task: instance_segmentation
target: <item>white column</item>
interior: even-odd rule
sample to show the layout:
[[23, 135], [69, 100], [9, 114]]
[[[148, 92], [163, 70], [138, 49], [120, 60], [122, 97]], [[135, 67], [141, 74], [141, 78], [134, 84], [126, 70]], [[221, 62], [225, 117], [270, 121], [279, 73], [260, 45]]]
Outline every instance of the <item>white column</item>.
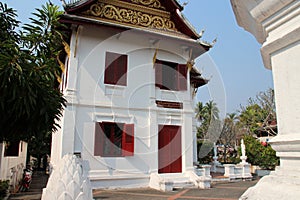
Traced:
[[188, 112], [190, 113], [185, 113], [183, 114], [182, 133], [182, 168], [183, 172], [188, 171], [194, 171], [194, 167], [193, 165], [194, 157], [193, 158], [194, 151], [194, 147], [193, 149], [194, 143], [194, 137], [192, 128], [193, 124], [192, 119], [194, 118], [193, 111], [192, 113]]
[[76, 95], [77, 90], [78, 66], [78, 50], [80, 39], [80, 32], [81, 32], [83, 28], [80, 26], [77, 27], [73, 26], [72, 29], [72, 34], [70, 42], [70, 55], [68, 65], [69, 65], [68, 68], [67, 84], [65, 94], [64, 94], [68, 101], [68, 103], [74, 102], [74, 104], [77, 100]]
[[277, 114], [278, 136], [271, 140], [271, 144], [280, 158], [280, 166], [276, 168], [275, 172], [261, 179], [256, 186], [247, 190], [241, 199], [300, 199], [300, 136], [300, 73], [300, 1], [292, 0], [264, 0], [260, 1], [252, 0], [231, 0], [232, 6], [235, 13], [238, 24], [254, 35], [259, 42], [263, 44], [261, 51], [264, 63], [266, 67], [272, 69], [274, 82], [275, 95]]
[[193, 122], [192, 128], [193, 138], [193, 162], [194, 164], [198, 164], [198, 159], [197, 144], [197, 132], [196, 121], [195, 117], [192, 118]]
[[74, 150], [74, 143], [76, 124], [76, 105], [78, 104], [76, 91], [78, 62], [78, 56], [76, 56], [76, 52], [78, 48], [79, 34], [81, 29], [79, 25], [78, 29], [75, 25], [72, 29], [72, 34], [70, 43], [70, 52], [68, 72], [68, 78], [67, 82], [66, 91], [64, 92], [64, 96], [67, 101], [67, 105], [63, 112], [63, 116], [61, 117], [59, 122], [60, 128], [56, 132], [52, 134], [51, 160], [51, 164], [55, 167], [63, 156], [69, 153], [73, 154]]

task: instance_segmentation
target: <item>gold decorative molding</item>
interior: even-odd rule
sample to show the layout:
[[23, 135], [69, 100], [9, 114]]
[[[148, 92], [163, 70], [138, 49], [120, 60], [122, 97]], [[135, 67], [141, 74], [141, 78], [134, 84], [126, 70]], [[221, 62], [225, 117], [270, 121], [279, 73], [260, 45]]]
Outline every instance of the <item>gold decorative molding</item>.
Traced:
[[[98, 0], [97, 3], [90, 6], [90, 9], [82, 13], [82, 14], [86, 16], [90, 16], [99, 18], [104, 21], [112, 22], [120, 24], [124, 24], [136, 27], [152, 28], [155, 29], [168, 31], [173, 32], [178, 32], [176, 28], [175, 24], [170, 18], [170, 13], [152, 8], [149, 8], [144, 6], [134, 5], [130, 3], [114, 0]], [[148, 4], [153, 6], [154, 5], [159, 5], [155, 3], [158, 0], [132, 0], [140, 3], [144, 5]]]
[[139, 4], [150, 7], [160, 9], [166, 10], [166, 8], [162, 6], [159, 0], [131, 0], [131, 2], [138, 4]]

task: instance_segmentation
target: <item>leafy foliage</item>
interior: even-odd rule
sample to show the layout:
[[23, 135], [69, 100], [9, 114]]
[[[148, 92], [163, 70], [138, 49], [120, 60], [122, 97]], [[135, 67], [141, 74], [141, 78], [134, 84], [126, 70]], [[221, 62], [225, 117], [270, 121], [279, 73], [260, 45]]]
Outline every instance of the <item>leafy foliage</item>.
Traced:
[[[229, 113], [231, 114], [227, 114], [227, 116], [224, 120], [219, 140], [219, 143], [224, 144], [223, 159], [226, 164], [228, 162], [227, 157], [228, 151], [227, 153], [227, 148], [230, 147], [234, 147], [236, 141], [236, 137], [238, 132], [237, 121], [238, 117], [237, 117], [236, 113]], [[232, 157], [231, 160], [233, 160]]]
[[59, 125], [54, 122], [61, 116], [61, 112], [66, 101], [58, 89], [58, 83], [56, 79], [61, 72], [57, 59], [63, 46], [62, 41], [62, 35], [59, 30], [61, 26], [59, 23], [59, 15], [63, 13], [58, 11], [59, 7], [53, 5], [47, 4], [37, 11], [34, 15], [36, 19], [31, 18], [31, 24], [26, 24], [21, 32], [16, 32], [19, 22], [15, 19], [17, 15], [15, 10], [7, 7], [7, 5], [0, 2], [0, 22], [2, 27], [7, 27], [1, 29], [0, 72], [0, 112], [2, 116], [0, 120], [0, 130], [1, 128], [0, 140], [12, 141], [19, 140], [29, 141], [34, 135], [35, 137], [45, 134], [50, 131], [56, 130]]
[[269, 145], [265, 147], [257, 140], [253, 137], [249, 135], [244, 135], [244, 140], [246, 148], [246, 152], [247, 160], [248, 162], [254, 165], [257, 165], [264, 169], [275, 169], [275, 167], [279, 164], [279, 160], [276, 156], [276, 152]]
[[[276, 121], [276, 116], [274, 94], [274, 90], [272, 89], [268, 89], [268, 90], [264, 92], [260, 92], [256, 97], [256, 99], [250, 98], [249, 98], [247, 106], [241, 106], [239, 119], [240, 117], [240, 125], [247, 129], [249, 135], [250, 134], [256, 134], [260, 130], [265, 129], [270, 121]], [[271, 135], [275, 135], [278, 133], [274, 133]]]
[[[218, 110], [215, 103], [211, 101], [205, 104], [198, 102], [196, 109], [196, 117], [198, 120], [200, 125], [197, 130], [197, 136], [199, 140], [215, 142], [222, 145], [222, 159], [225, 163], [232, 162], [234, 163], [238, 161], [238, 158], [235, 158], [235, 153], [229, 153], [228, 148], [232, 149], [236, 148], [237, 139], [244, 135], [247, 149], [248, 162], [252, 164], [257, 165], [265, 169], [274, 169], [279, 161], [274, 151], [269, 144], [265, 147], [260, 144], [253, 136], [257, 136], [261, 132], [265, 131], [270, 136], [276, 135], [275, 128], [270, 128], [270, 122], [276, 122], [276, 116], [274, 96], [274, 92], [271, 88], [266, 91], [261, 92], [254, 98], [249, 98], [247, 106], [241, 106], [239, 113], [231, 113], [227, 114], [226, 118], [222, 120], [219, 119]], [[209, 159], [209, 152], [211, 150], [203, 151], [208, 148], [202, 145], [198, 145], [198, 149], [202, 148], [200, 153], [206, 153], [207, 157], [200, 155], [200, 162], [205, 162], [207, 158]], [[236, 152], [235, 150], [230, 152]]]
[[8, 187], [9, 189], [9, 181], [7, 180], [0, 180], [0, 200], [3, 199], [4, 199], [5, 196], [6, 198]]
[[268, 169], [272, 170], [276, 168], [275, 167], [279, 165], [279, 159], [276, 155], [276, 153], [272, 148], [270, 145], [267, 145], [262, 152], [262, 154], [261, 161], [259, 166], [264, 169]]
[[197, 148], [199, 152], [198, 153], [198, 160], [200, 164], [209, 164], [213, 159], [213, 143], [207, 140], [202, 140], [197, 142]]
[[47, 160], [47, 155], [50, 155], [51, 151], [51, 141], [52, 135], [49, 131], [47, 134], [41, 135], [34, 137], [32, 137], [28, 143], [28, 154], [35, 158], [36, 158], [36, 166], [32, 166], [35, 168], [37, 168], [39, 169], [41, 165], [42, 158], [44, 158], [43, 166], [44, 170], [46, 168]]
[[206, 137], [210, 137], [212, 136], [212, 132], [213, 133], [219, 132], [216, 130], [220, 129], [219, 112], [219, 110], [215, 102], [211, 101], [208, 101], [204, 106], [202, 102], [198, 102], [197, 106], [196, 107], [196, 120], [197, 118], [200, 123], [200, 126], [198, 127], [197, 134], [198, 138], [203, 139], [209, 139]]

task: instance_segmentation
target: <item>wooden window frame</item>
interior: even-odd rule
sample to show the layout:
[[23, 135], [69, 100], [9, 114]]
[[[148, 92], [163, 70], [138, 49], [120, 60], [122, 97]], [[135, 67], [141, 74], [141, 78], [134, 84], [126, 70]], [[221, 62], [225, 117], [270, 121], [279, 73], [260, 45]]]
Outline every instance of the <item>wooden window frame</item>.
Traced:
[[187, 66], [184, 64], [180, 64], [172, 62], [159, 60], [156, 60], [155, 64], [155, 85], [161, 89], [165, 90], [178, 91], [186, 91], [187, 89]]
[[20, 146], [20, 141], [14, 141], [16, 142], [5, 143], [5, 146], [4, 157], [17, 157], [19, 156]]
[[104, 83], [106, 84], [115, 85], [126, 86], [127, 84], [127, 76], [128, 60], [128, 56], [125, 54], [120, 54], [112, 52], [106, 52], [105, 59], [105, 64]]
[[[96, 122], [95, 129], [95, 143], [94, 154], [95, 156], [108, 157], [121, 157], [134, 156], [134, 124], [130, 124], [110, 122]], [[115, 140], [116, 132], [118, 128], [118, 131], [122, 131], [120, 141]], [[121, 142], [120, 144], [116, 142]], [[122, 146], [117, 146], [117, 145], [121, 145]], [[120, 151], [117, 150], [119, 149]]]

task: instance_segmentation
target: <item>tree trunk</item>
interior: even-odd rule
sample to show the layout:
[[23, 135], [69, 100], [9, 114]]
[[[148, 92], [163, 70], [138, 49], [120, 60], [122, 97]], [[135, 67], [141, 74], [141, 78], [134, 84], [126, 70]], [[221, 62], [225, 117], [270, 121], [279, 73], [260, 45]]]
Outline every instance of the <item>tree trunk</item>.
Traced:
[[224, 153], [223, 157], [224, 159], [224, 163], [227, 163], [227, 148], [225, 144], [224, 149]]
[[39, 154], [37, 157], [37, 169], [38, 171], [41, 167], [41, 156]]

